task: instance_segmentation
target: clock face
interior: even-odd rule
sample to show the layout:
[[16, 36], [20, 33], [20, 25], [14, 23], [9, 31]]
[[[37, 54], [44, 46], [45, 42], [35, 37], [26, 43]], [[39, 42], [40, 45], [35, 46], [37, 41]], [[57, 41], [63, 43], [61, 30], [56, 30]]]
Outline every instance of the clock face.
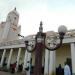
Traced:
[[55, 37], [50, 37], [46, 38], [45, 44], [47, 45], [45, 46], [52, 48], [50, 47], [54, 48], [58, 43], [57, 42], [57, 38]]
[[30, 51], [32, 51], [32, 50], [35, 46], [35, 41], [31, 41], [33, 40], [29, 41], [27, 49]]

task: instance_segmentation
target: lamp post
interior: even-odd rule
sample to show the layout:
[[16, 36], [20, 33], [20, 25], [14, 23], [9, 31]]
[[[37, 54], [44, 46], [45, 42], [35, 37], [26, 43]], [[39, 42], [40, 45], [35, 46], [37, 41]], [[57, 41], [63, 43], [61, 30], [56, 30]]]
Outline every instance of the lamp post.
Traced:
[[[30, 45], [28, 40], [25, 41], [26, 48], [28, 52], [32, 52], [35, 51], [35, 61], [34, 74], [32, 75], [42, 75], [42, 53], [44, 49], [45, 51], [45, 48], [51, 51], [58, 49], [62, 44], [62, 42], [64, 38], [64, 36], [67, 30], [68, 29], [64, 26], [63, 25], [58, 28], [59, 35], [59, 39], [60, 41], [58, 44], [54, 44], [54, 46], [50, 47], [50, 44], [52, 43], [48, 42], [47, 43], [46, 34], [47, 33], [43, 33], [43, 31], [42, 22], [40, 22], [39, 32], [36, 34], [35, 39], [35, 47], [34, 45]], [[30, 46], [32, 48], [31, 51], [28, 47]]]

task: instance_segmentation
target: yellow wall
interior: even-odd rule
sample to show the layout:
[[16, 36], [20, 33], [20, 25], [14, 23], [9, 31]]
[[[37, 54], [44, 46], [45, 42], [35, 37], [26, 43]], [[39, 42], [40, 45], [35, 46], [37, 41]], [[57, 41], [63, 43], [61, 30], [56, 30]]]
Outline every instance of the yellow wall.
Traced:
[[70, 45], [69, 44], [65, 44], [61, 46], [62, 47], [57, 50], [56, 51], [56, 68], [60, 63], [64, 68], [64, 63], [66, 60], [66, 58], [71, 58], [71, 54]]

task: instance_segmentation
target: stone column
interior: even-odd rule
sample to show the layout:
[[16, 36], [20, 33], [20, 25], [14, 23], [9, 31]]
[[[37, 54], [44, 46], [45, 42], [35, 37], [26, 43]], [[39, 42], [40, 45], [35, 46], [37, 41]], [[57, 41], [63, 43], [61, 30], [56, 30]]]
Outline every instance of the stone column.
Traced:
[[[23, 73], [25, 70], [25, 68], [29, 66], [28, 60], [30, 63], [31, 53], [28, 53], [26, 49], [25, 53], [24, 62], [23, 69]], [[29, 69], [29, 71], [30, 71], [30, 70]]]
[[71, 52], [72, 64], [72, 75], [75, 75], [75, 44], [73, 43], [71, 43]]
[[26, 49], [24, 59], [23, 71], [25, 71], [25, 69], [27, 65], [27, 61], [28, 53]]
[[55, 51], [50, 51], [50, 55], [49, 64], [49, 75], [56, 75], [56, 59], [55, 61], [56, 56]]
[[30, 62], [31, 58], [31, 53], [28, 53], [27, 62], [27, 67], [29, 67], [28, 73], [26, 74], [30, 75], [30, 69], [31, 63], [30, 65], [31, 60]]
[[27, 62], [28, 60], [30, 62], [31, 57], [31, 53], [28, 52]]
[[44, 75], [49, 75], [49, 55], [50, 51], [46, 49], [45, 52], [45, 64], [44, 71]]
[[5, 56], [6, 50], [5, 48], [2, 55], [0, 67], [4, 66], [3, 65], [4, 58]]
[[19, 48], [17, 58], [16, 70], [17, 73], [18, 69], [18, 68], [20, 56], [21, 52], [21, 48]]
[[10, 68], [10, 64], [12, 55], [13, 49], [11, 49], [10, 52], [8, 59], [7, 65], [7, 69], [9, 69]]

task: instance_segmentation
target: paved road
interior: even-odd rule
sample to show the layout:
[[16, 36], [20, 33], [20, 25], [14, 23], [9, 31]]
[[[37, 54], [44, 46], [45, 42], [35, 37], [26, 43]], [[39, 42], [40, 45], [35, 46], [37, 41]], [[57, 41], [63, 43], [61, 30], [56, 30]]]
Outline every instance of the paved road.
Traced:
[[10, 73], [4, 72], [0, 71], [0, 75], [13, 75]]
[[6, 72], [4, 72], [0, 71], [0, 75], [26, 75], [22, 73], [21, 73], [15, 74], [17, 73], [13, 74]]

